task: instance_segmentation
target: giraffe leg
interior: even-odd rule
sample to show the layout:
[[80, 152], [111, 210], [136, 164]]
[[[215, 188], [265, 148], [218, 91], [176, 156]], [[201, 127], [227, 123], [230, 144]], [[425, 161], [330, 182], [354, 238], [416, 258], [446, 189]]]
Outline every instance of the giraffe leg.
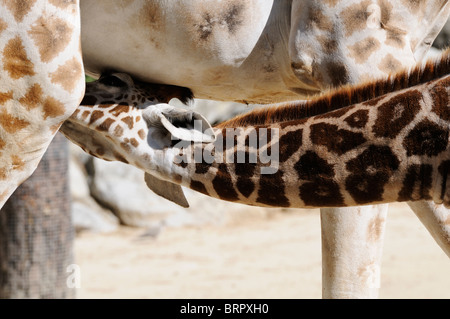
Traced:
[[443, 205], [437, 205], [432, 202], [428, 201], [420, 201], [416, 202], [408, 202], [408, 204], [439, 245], [450, 258], [450, 209], [445, 208]]
[[322, 292], [323, 298], [378, 298], [380, 278], [380, 267], [388, 205], [382, 205], [345, 208], [321, 208], [322, 245]]

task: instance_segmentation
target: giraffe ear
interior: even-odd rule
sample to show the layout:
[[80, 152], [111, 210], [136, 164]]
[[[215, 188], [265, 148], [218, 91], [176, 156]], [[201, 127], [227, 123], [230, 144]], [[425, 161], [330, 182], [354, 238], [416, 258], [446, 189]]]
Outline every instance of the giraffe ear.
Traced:
[[196, 142], [200, 142], [207, 143], [214, 142], [216, 137], [210, 124], [202, 115], [196, 112], [181, 109], [165, 104], [157, 104], [146, 108], [143, 112], [143, 117], [152, 128], [164, 127], [170, 134], [172, 139]]
[[170, 182], [162, 180], [150, 174], [145, 173], [145, 181], [148, 187], [155, 193], [160, 196], [181, 206], [185, 208], [189, 208], [189, 204], [186, 198], [180, 185], [174, 184]]

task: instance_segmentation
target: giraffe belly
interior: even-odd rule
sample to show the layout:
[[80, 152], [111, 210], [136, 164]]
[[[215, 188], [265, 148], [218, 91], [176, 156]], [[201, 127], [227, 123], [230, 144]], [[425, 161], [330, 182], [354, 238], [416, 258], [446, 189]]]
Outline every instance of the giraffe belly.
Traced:
[[[289, 1], [268, 1], [264, 0], [244, 1], [230, 1], [212, 5], [210, 1], [196, 0], [187, 2], [179, 0], [162, 2], [143, 0], [132, 1], [129, 5], [102, 0], [85, 0], [81, 2], [82, 20], [82, 42], [84, 63], [88, 73], [98, 73], [108, 69], [125, 72], [147, 82], [171, 84], [190, 88], [197, 98], [202, 98], [250, 103], [265, 103], [296, 99], [318, 92], [318, 88], [299, 80], [291, 70], [289, 57], [287, 53], [287, 39], [289, 35]], [[296, 94], [289, 88], [295, 88]]]

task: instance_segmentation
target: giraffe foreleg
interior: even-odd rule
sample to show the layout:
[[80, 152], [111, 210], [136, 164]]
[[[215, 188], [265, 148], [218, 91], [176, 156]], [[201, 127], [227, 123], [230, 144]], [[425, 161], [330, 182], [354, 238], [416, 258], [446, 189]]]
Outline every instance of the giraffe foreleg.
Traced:
[[322, 298], [377, 298], [380, 284], [380, 268], [388, 204], [383, 205], [342, 208], [321, 208], [322, 245]]
[[428, 201], [418, 201], [414, 202], [408, 202], [408, 204], [417, 216], [433, 237], [438, 244], [450, 258], [450, 209], [445, 208], [443, 205], [438, 205], [432, 202]]

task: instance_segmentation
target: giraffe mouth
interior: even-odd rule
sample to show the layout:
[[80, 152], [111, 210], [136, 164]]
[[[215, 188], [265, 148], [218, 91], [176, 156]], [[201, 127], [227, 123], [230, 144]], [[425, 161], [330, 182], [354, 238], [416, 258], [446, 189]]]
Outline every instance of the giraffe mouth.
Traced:
[[211, 143], [216, 140], [216, 136], [210, 123], [199, 113], [185, 110], [173, 107], [167, 104], [158, 104], [147, 108], [142, 111], [142, 116], [146, 123], [149, 130], [149, 137], [146, 139], [153, 148], [159, 148], [171, 145], [173, 141], [181, 140], [182, 141], [206, 143]]

